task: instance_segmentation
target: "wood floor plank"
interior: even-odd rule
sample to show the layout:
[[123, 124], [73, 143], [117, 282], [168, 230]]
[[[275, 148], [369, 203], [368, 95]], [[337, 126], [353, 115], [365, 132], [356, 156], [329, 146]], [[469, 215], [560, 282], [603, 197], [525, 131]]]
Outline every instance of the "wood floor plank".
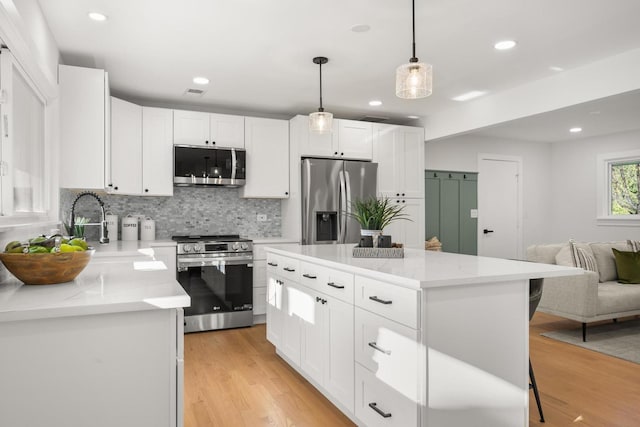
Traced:
[[[189, 334], [185, 335], [185, 427], [298, 427], [353, 426], [354, 424], [276, 354], [274, 348], [266, 339], [265, 325], [258, 325], [250, 328]], [[530, 392], [530, 426], [557, 427], [640, 427], [640, 365], [540, 336], [545, 331], [580, 327], [579, 323], [538, 312], [530, 324], [530, 354], [541, 396], [546, 423], [540, 423], [534, 398]]]

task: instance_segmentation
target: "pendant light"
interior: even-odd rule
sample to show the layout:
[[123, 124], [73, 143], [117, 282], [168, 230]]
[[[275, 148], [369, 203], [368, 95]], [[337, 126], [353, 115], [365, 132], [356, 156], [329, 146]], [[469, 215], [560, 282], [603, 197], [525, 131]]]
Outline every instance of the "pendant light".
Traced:
[[324, 57], [314, 57], [313, 62], [319, 65], [320, 87], [320, 103], [318, 111], [310, 114], [309, 117], [309, 127], [312, 132], [319, 134], [324, 134], [332, 132], [332, 125], [333, 113], [325, 112], [322, 105], [322, 65], [328, 63], [328, 58]]
[[401, 98], [406, 99], [415, 99], [427, 97], [432, 94], [432, 65], [420, 62], [416, 56], [415, 41], [415, 0], [412, 0], [412, 15], [413, 33], [412, 56], [407, 64], [400, 65], [396, 71], [396, 95]]

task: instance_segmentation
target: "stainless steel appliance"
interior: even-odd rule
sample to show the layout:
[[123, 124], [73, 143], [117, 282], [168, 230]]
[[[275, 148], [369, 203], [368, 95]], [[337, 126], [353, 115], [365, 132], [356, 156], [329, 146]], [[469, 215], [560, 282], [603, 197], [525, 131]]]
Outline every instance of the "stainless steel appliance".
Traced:
[[253, 264], [252, 241], [241, 238], [237, 235], [217, 235], [213, 236], [172, 236], [177, 243], [177, 279], [191, 299], [191, 306], [185, 309], [185, 332], [201, 331], [251, 326], [253, 322]]
[[377, 163], [362, 161], [353, 161], [310, 158], [303, 158], [301, 168], [302, 196], [302, 244], [345, 243], [357, 243], [360, 239], [360, 227], [356, 220], [348, 216], [353, 200], [376, 196], [377, 180]]
[[245, 184], [246, 176], [246, 153], [245, 149], [211, 147], [184, 145], [174, 145], [174, 186], [220, 186], [237, 187]]

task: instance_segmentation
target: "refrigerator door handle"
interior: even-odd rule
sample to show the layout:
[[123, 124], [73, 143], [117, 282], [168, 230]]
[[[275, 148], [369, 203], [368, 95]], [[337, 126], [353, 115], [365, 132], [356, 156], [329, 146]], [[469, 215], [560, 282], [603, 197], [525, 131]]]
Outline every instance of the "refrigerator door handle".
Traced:
[[338, 223], [339, 239], [338, 243], [344, 243], [346, 236], [346, 217], [342, 218], [347, 207], [347, 186], [345, 178], [345, 172], [341, 171], [339, 173], [340, 189], [340, 193], [338, 219]]
[[349, 172], [345, 170], [345, 186], [346, 190], [345, 207], [345, 215], [343, 235], [342, 243], [346, 243], [346, 236], [348, 229], [347, 225], [349, 221], [351, 212], [351, 206], [352, 202], [351, 197], [351, 184]]
[[[309, 197], [311, 186], [311, 170], [309, 160], [305, 159], [303, 165], [303, 171], [302, 173], [306, 175], [306, 187], [303, 191], [303, 205], [302, 226], [302, 230], [308, 230], [308, 226], [310, 221], [310, 197]], [[305, 232], [303, 232], [302, 239], [302, 244], [311, 244], [313, 241], [313, 236], [309, 235], [305, 237]]]

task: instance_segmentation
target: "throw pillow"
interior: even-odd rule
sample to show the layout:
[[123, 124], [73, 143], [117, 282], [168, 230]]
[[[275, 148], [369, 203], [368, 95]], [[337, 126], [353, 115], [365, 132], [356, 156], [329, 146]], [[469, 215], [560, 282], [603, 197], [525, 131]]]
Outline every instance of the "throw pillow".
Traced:
[[640, 252], [620, 251], [612, 247], [613, 254], [614, 254], [619, 283], [628, 284], [640, 284]]
[[555, 257], [555, 261], [557, 265], [575, 267], [571, 250], [570, 245], [567, 244], [562, 247]]
[[640, 252], [640, 241], [628, 240], [627, 241], [627, 242], [632, 252]]
[[577, 248], [577, 256], [578, 264], [577, 266], [583, 269], [588, 271], [597, 272], [597, 265], [594, 257], [582, 248]]

